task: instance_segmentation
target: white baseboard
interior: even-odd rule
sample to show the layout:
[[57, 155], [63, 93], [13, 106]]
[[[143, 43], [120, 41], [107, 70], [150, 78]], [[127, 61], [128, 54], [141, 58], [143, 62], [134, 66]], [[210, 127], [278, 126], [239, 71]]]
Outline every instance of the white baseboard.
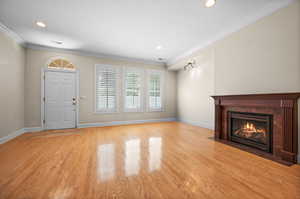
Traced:
[[98, 127], [111, 126], [121, 125], [136, 124], [149, 123], [160, 122], [164, 122], [177, 121], [177, 119], [175, 118], [163, 118], [161, 119], [156, 119], [140, 120], [122, 121], [105, 122], [101, 123], [83, 123], [78, 125], [78, 128]]
[[9, 140], [13, 140], [12, 139], [25, 133], [26, 132], [24, 128], [23, 128], [21, 129], [20, 129], [4, 137], [0, 138], [0, 144], [2, 144], [9, 141]]
[[44, 129], [41, 127], [26, 127], [28, 128], [24, 128], [26, 133], [33, 132], [43, 131], [42, 130]]
[[214, 123], [205, 122], [201, 121], [194, 121], [182, 119], [179, 119], [180, 122], [186, 123], [191, 125], [198, 126], [204, 128], [211, 129], [209, 130], [214, 130]]
[[4, 137], [0, 138], [0, 144], [3, 144], [17, 137], [18, 136], [22, 135], [22, 134], [31, 132], [35, 132], [43, 130], [41, 127], [32, 127], [30, 128], [23, 128], [16, 131]]

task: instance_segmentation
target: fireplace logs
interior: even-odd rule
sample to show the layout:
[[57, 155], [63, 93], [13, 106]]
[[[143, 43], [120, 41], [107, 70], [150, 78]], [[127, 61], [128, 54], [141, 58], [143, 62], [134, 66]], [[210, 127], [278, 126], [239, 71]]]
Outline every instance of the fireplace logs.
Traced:
[[260, 142], [265, 143], [266, 141], [266, 129], [262, 128], [258, 128], [252, 123], [247, 122], [246, 124], [242, 125], [242, 127], [234, 131], [233, 134], [238, 136], [253, 140], [256, 140]]

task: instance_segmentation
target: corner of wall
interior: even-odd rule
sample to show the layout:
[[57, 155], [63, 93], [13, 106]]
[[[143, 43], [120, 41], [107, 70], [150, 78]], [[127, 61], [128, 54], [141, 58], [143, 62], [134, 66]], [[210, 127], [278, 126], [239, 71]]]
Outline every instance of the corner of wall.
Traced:
[[178, 121], [191, 125], [196, 126], [203, 128], [210, 129], [210, 130], [214, 130], [214, 124], [209, 122], [203, 121], [195, 121], [183, 119], [178, 119]]
[[0, 138], [0, 144], [3, 144], [21, 135], [25, 133], [25, 129], [23, 128], [21, 129], [20, 129], [11, 133], [8, 135]]

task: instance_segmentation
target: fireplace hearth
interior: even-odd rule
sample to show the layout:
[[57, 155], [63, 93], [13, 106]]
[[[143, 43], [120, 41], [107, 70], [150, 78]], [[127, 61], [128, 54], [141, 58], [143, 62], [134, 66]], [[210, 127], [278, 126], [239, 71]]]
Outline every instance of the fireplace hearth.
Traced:
[[213, 97], [215, 101], [215, 140], [261, 156], [275, 161], [289, 165], [297, 162], [298, 144], [298, 106], [297, 101], [300, 96], [300, 93], [280, 93], [276, 94], [262, 94], [240, 95], [214, 96]]

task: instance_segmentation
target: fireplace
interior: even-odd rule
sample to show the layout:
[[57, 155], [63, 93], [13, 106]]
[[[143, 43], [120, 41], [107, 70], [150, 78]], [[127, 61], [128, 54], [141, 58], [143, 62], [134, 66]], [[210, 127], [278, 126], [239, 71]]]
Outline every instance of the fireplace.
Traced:
[[228, 126], [229, 138], [232, 142], [236, 142], [242, 144], [259, 149], [266, 152], [271, 153], [272, 151], [272, 115], [261, 114], [251, 113], [236, 112], [228, 111]]
[[289, 165], [297, 162], [298, 148], [298, 100], [300, 96], [300, 93], [278, 93], [274, 94], [261, 94], [213, 96], [215, 103], [215, 140], [260, 156], [269, 159], [285, 164]]

